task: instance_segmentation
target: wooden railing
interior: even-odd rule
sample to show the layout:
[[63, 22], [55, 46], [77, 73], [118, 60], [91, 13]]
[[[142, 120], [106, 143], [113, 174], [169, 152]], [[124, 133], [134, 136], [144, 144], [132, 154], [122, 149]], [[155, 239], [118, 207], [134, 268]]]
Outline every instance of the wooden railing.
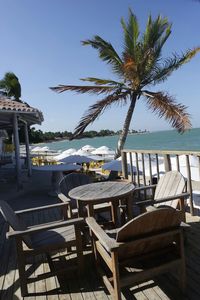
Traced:
[[[154, 181], [159, 180], [161, 174], [171, 170], [177, 170], [181, 172], [181, 169], [185, 168], [185, 174], [183, 174], [187, 179], [187, 189], [190, 194], [189, 205], [190, 203], [190, 213], [194, 216], [193, 193], [193, 181], [191, 175], [191, 164], [190, 159], [195, 156], [197, 165], [196, 167], [198, 171], [198, 178], [194, 181], [200, 181], [200, 152], [190, 151], [184, 151], [150, 150], [135, 150], [123, 149], [122, 152], [122, 169], [124, 178], [128, 179], [128, 178], [139, 186], [142, 184], [145, 185], [154, 183]], [[185, 161], [184, 166], [180, 166], [183, 162], [183, 157]]]

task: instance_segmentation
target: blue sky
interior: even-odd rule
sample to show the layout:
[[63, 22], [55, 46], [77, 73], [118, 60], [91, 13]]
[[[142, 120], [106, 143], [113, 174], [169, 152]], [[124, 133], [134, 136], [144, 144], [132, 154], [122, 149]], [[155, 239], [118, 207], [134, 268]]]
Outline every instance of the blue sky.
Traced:
[[[169, 0], [165, 1], [157, 0], [69, 0], [0, 0], [1, 13], [0, 26], [1, 45], [0, 50], [0, 78], [8, 71], [13, 71], [19, 78], [22, 88], [22, 99], [43, 112], [45, 120], [40, 128], [45, 131], [67, 130], [72, 131], [88, 106], [97, 100], [96, 96], [80, 95], [69, 92], [57, 95], [48, 88], [60, 84], [81, 84], [80, 78], [88, 77], [113, 78], [110, 68], [98, 58], [97, 52], [89, 47], [83, 47], [80, 42], [97, 34], [109, 41], [120, 51], [122, 44], [122, 30], [120, 22], [121, 17], [127, 18], [129, 6], [137, 16], [143, 32], [147, 18], [150, 12], [154, 17], [160, 14], [167, 17], [173, 24], [172, 33], [166, 44], [163, 56], [166, 57], [175, 52], [179, 53], [195, 46], [200, 46], [200, 2], [193, 0]], [[186, 105], [191, 116], [193, 127], [200, 127], [200, 53], [190, 63], [173, 73], [169, 80], [154, 89], [154, 91], [163, 90], [174, 96], [180, 102]], [[146, 109], [145, 102], [141, 99], [136, 108], [131, 125], [133, 129], [163, 130], [171, 128], [167, 122], [159, 119]], [[121, 129], [128, 107], [113, 107], [100, 117], [88, 130], [113, 129]]]

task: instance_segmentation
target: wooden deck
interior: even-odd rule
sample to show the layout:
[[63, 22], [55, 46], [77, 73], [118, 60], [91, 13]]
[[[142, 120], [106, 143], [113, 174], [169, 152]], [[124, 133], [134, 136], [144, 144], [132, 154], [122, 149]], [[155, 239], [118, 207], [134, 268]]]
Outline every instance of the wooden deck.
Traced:
[[[123, 290], [124, 299], [200, 299], [200, 218], [191, 216], [187, 213], [187, 221], [191, 226], [187, 233], [186, 248], [187, 278], [187, 295], [182, 295], [178, 287], [178, 280], [170, 274], [164, 275], [128, 289]], [[33, 299], [50, 300], [80, 300], [99, 299], [97, 300], [111, 299], [101, 280], [97, 275], [91, 252], [87, 251], [85, 255], [85, 270], [84, 274], [80, 279], [76, 275], [71, 278], [63, 277], [46, 279], [29, 285], [29, 290], [30, 296], [23, 299]], [[19, 277], [18, 273], [15, 246], [14, 241], [5, 239], [8, 228], [0, 215], [0, 299], [22, 299], [19, 284]], [[49, 203], [55, 203], [56, 199], [45, 197], [47, 191], [39, 192], [33, 193], [28, 192], [18, 198], [7, 201], [16, 209], [22, 209], [33, 206], [37, 206]], [[27, 220], [29, 224], [33, 223], [43, 223], [45, 219], [51, 220], [58, 218], [59, 212], [55, 210], [44, 214], [41, 212], [30, 216]], [[48, 270], [48, 265], [45, 261], [40, 264], [32, 271], [36, 275]], [[67, 263], [73, 260], [73, 257], [68, 257]]]

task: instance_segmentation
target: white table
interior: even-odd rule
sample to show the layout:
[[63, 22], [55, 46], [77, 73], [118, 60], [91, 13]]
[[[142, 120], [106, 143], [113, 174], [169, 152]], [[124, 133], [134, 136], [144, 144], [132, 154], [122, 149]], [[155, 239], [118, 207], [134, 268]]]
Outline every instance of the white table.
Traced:
[[51, 179], [52, 187], [52, 191], [49, 192], [49, 195], [52, 196], [57, 196], [57, 192], [59, 187], [59, 184], [61, 180], [63, 177], [63, 172], [69, 171], [80, 170], [81, 168], [81, 166], [73, 164], [59, 164], [57, 165], [52, 165], [36, 166], [32, 167], [32, 170], [37, 171], [47, 172], [51, 172], [52, 174]]

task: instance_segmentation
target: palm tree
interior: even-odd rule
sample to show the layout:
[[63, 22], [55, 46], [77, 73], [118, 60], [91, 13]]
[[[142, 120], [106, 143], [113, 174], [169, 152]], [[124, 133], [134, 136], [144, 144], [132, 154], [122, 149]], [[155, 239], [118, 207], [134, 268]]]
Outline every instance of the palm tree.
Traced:
[[12, 98], [16, 101], [21, 102], [20, 98], [21, 96], [21, 86], [19, 82], [18, 78], [15, 74], [11, 72], [6, 72], [8, 73], [5, 73], [4, 77], [1, 81], [0, 79], [0, 90], [2, 94]]
[[91, 39], [83, 41], [83, 45], [89, 45], [97, 50], [101, 59], [110, 65], [114, 74], [118, 76], [119, 80], [101, 79], [92, 77], [81, 79], [93, 84], [91, 85], [82, 86], [66, 85], [59, 85], [50, 89], [60, 93], [66, 91], [75, 91], [79, 93], [87, 93], [99, 95], [105, 94], [102, 100], [98, 100], [95, 104], [91, 105], [88, 110], [81, 119], [74, 131], [73, 138], [81, 135], [87, 126], [92, 123], [108, 108], [113, 104], [129, 105], [122, 131], [118, 143], [115, 156], [118, 157], [125, 144], [130, 124], [136, 103], [142, 98], [144, 98], [149, 109], [155, 113], [160, 117], [164, 117], [175, 128], [181, 133], [191, 127], [189, 116], [184, 105], [176, 103], [172, 96], [160, 91], [153, 92], [146, 88], [165, 81], [172, 72], [177, 69], [190, 60], [200, 49], [196, 48], [187, 51], [181, 55], [173, 54], [172, 57], [165, 59], [161, 57], [161, 52], [164, 45], [171, 33], [171, 25], [166, 18], [159, 16], [154, 20], [149, 16], [147, 23], [145, 32], [140, 35], [139, 26], [136, 16], [129, 10], [129, 18], [126, 23], [123, 18], [121, 22], [124, 34], [123, 50], [120, 56], [111, 44], [103, 39], [99, 36], [95, 36]]

